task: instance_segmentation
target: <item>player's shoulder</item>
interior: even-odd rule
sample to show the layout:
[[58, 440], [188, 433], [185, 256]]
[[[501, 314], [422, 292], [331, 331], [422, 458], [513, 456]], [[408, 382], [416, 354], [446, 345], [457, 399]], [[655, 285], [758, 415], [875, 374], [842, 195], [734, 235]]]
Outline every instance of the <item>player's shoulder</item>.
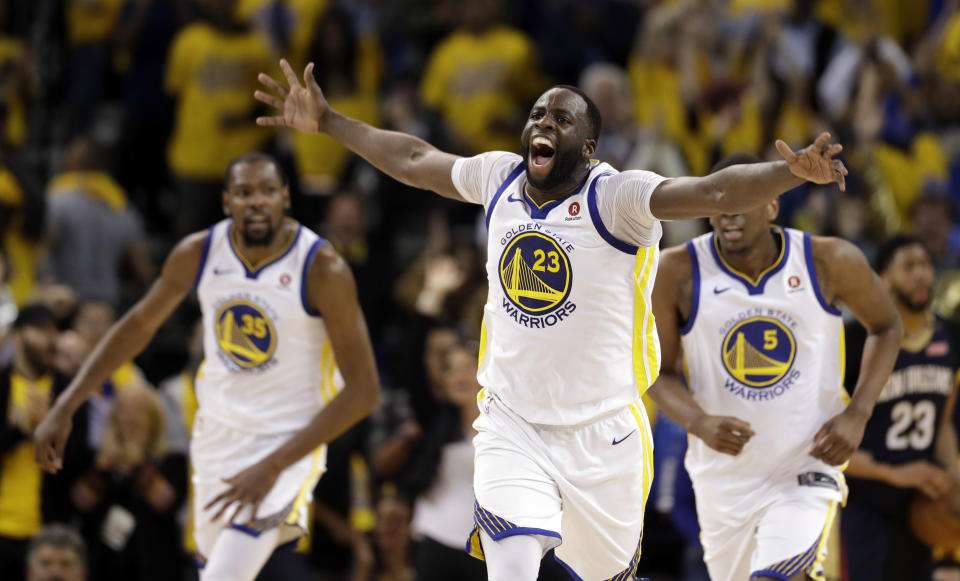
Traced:
[[690, 254], [685, 243], [680, 245], [668, 248], [662, 251], [658, 267], [656, 282], [658, 286], [677, 286], [690, 278], [692, 274], [693, 264]]
[[320, 238], [320, 241], [311, 257], [307, 275], [312, 280], [325, 282], [346, 276], [352, 277], [349, 265], [329, 241]]
[[836, 262], [848, 262], [853, 261], [866, 262], [866, 258], [862, 251], [854, 244], [846, 239], [830, 236], [809, 235], [811, 250], [814, 260], [821, 260], [829, 263]]

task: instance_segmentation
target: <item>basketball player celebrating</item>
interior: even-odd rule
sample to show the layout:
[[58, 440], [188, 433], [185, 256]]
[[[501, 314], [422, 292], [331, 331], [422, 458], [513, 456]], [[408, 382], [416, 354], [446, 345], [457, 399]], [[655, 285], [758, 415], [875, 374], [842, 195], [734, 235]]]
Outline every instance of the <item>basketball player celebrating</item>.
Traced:
[[203, 581], [253, 580], [276, 546], [294, 540], [307, 531], [307, 509], [315, 483], [325, 467], [325, 444], [370, 412], [376, 404], [379, 389], [369, 336], [357, 301], [355, 284], [347, 264], [318, 235], [284, 216], [290, 202], [286, 178], [273, 158], [255, 152], [234, 160], [227, 169], [222, 208], [230, 218], [182, 240], [168, 257], [161, 276], [144, 297], [108, 332], [34, 434], [37, 460], [46, 470], [57, 471], [73, 413], [116, 367], [138, 354], [193, 287], [197, 290], [203, 314], [205, 360], [196, 379], [198, 406], [191, 444], [194, 490], [195, 537]]
[[706, 178], [666, 179], [646, 171], [618, 172], [608, 165], [591, 160], [602, 121], [595, 105], [576, 88], [563, 86], [546, 91], [533, 106], [519, 142], [523, 153], [492, 152], [465, 159], [440, 151], [414, 136], [376, 129], [331, 110], [307, 65], [302, 86], [287, 62], [280, 61], [288, 87], [263, 74], [259, 79], [272, 93], [256, 92], [257, 99], [278, 109], [283, 115], [258, 119], [258, 123], [326, 133], [398, 181], [457, 200], [484, 205], [488, 235], [487, 264], [489, 296], [485, 311], [479, 370], [481, 416], [475, 424], [475, 529], [467, 546], [473, 555], [486, 558], [490, 580], [533, 581], [544, 551], [559, 545], [555, 555], [579, 579], [630, 578], [638, 562], [645, 499], [652, 479], [650, 429], [638, 399], [659, 373], [659, 350], [649, 296], [658, 263], [659, 221], [750, 210], [805, 180], [843, 184], [845, 168], [831, 157], [841, 150], [824, 133], [813, 145], [796, 153], [780, 142], [786, 161], [731, 169]]
[[[888, 294], [860, 251], [842, 239], [818, 237], [770, 225], [778, 213], [778, 200], [769, 201], [746, 212], [718, 212], [709, 219], [715, 231], [664, 252], [653, 296], [664, 364], [662, 373], [649, 393], [665, 413], [692, 434], [685, 462], [694, 486], [705, 559], [712, 581], [821, 579], [817, 570], [825, 553], [825, 533], [846, 490], [840, 466], [855, 452], [874, 404], [892, 366], [902, 332], [900, 321]], [[862, 370], [851, 402], [846, 406], [842, 384], [843, 354], [841, 312], [833, 305], [840, 299], [848, 306], [868, 330]], [[728, 169], [758, 167], [754, 157], [737, 155], [719, 164]]]
[[[877, 405], [867, 425], [861, 448], [853, 455], [847, 470], [851, 495], [842, 515], [841, 529], [849, 581], [872, 580], [931, 579], [933, 562], [930, 549], [913, 537], [907, 520], [908, 500], [917, 491], [935, 499], [943, 495], [960, 480], [957, 464], [957, 441], [952, 412], [956, 397], [956, 374], [960, 360], [960, 350], [953, 325], [933, 313], [930, 308], [934, 271], [931, 259], [920, 240], [910, 236], [900, 235], [892, 238], [877, 250], [876, 267], [903, 321], [905, 333], [891, 376], [880, 393]], [[847, 378], [854, 378], [860, 369], [858, 356], [863, 350], [866, 333], [861, 326], [852, 323], [847, 326]]]

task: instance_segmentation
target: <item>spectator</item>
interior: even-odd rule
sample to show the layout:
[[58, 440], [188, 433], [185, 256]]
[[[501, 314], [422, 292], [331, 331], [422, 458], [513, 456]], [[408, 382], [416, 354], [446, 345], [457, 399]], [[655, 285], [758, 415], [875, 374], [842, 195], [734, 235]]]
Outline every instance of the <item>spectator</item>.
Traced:
[[439, 113], [451, 132], [456, 150], [466, 154], [496, 150], [513, 151], [517, 149], [516, 137], [526, 113], [526, 108], [543, 87], [537, 67], [535, 51], [531, 39], [524, 33], [497, 22], [501, 5], [500, 0], [467, 0], [461, 5], [459, 27], [433, 50], [422, 81], [421, 97], [425, 105]]
[[66, 22], [69, 57], [67, 96], [70, 112], [71, 132], [74, 136], [88, 130], [108, 85], [105, 78], [110, 69], [111, 43], [114, 27], [124, 0], [77, 0], [66, 4]]
[[0, 146], [0, 246], [7, 259], [8, 281], [15, 302], [20, 305], [32, 294], [36, 281], [36, 271], [44, 229], [45, 202], [42, 190], [34, 181], [21, 159], [7, 153]]
[[388, 495], [381, 498], [377, 505], [376, 518], [376, 526], [374, 530], [372, 547], [363, 537], [359, 538], [355, 546], [356, 569], [352, 581], [412, 581], [416, 576], [411, 557], [412, 551], [411, 530], [410, 525], [411, 511], [409, 503], [401, 497]]
[[140, 219], [128, 203], [126, 194], [105, 170], [104, 151], [89, 138], [79, 137], [73, 141], [67, 151], [63, 171], [48, 184], [49, 257], [51, 274], [56, 281], [69, 286], [83, 299], [100, 299], [117, 306], [121, 298], [121, 273], [124, 265], [129, 266], [140, 289], [146, 289], [153, 280], [155, 267], [147, 249]]
[[83, 529], [90, 542], [92, 576], [99, 581], [124, 581], [134, 579], [141, 581], [166, 581], [177, 578], [182, 572], [179, 528], [175, 516], [186, 498], [187, 464], [184, 453], [166, 453], [164, 407], [157, 393], [149, 386], [133, 386], [118, 393], [94, 462], [72, 487], [71, 498], [83, 517]]
[[87, 564], [86, 547], [82, 538], [72, 529], [62, 524], [54, 524], [46, 525], [31, 539], [27, 553], [27, 572], [26, 581], [87, 581]]
[[27, 111], [35, 85], [27, 46], [21, 39], [5, 34], [6, 6], [0, 2], [0, 147], [6, 149], [21, 148], [27, 143]]
[[413, 533], [419, 540], [415, 559], [418, 581], [443, 581], [455, 578], [465, 581], [482, 581], [486, 579], [486, 569], [483, 563], [467, 554], [463, 548], [473, 528], [473, 437], [476, 433], [472, 426], [479, 413], [476, 398], [480, 388], [476, 378], [478, 344], [459, 344], [447, 352], [444, 375], [445, 401], [414, 455], [402, 484], [405, 494], [414, 499]]
[[934, 193], [928, 193], [919, 198], [913, 206], [910, 216], [910, 230], [920, 239], [931, 258], [936, 272], [940, 273], [946, 270], [960, 267], [960, 251], [951, 245], [952, 234], [956, 226], [955, 209], [948, 197]]
[[[44, 476], [33, 458], [35, 452], [29, 435], [47, 413], [51, 400], [66, 387], [67, 379], [55, 373], [53, 366], [57, 331], [52, 313], [43, 306], [27, 305], [20, 311], [14, 324], [15, 353], [12, 364], [0, 370], [0, 570], [10, 574], [13, 579], [23, 579], [25, 555], [30, 538], [39, 531], [43, 522], [68, 518], [65, 483], [74, 470], [68, 465], [58, 476]], [[76, 452], [76, 437], [72, 437], [67, 445]], [[82, 462], [78, 454], [70, 462]]]
[[263, 38], [235, 17], [235, 0], [209, 0], [204, 3], [206, 19], [186, 26], [175, 37], [168, 57], [165, 81], [166, 91], [177, 100], [173, 132], [168, 147], [168, 163], [180, 193], [175, 229], [176, 238], [207, 227], [224, 215], [221, 206], [222, 177], [229, 161], [245, 152], [260, 149], [265, 146], [270, 134], [253, 123], [259, 109], [251, 97], [256, 85], [257, 71], [274, 69], [273, 55]]

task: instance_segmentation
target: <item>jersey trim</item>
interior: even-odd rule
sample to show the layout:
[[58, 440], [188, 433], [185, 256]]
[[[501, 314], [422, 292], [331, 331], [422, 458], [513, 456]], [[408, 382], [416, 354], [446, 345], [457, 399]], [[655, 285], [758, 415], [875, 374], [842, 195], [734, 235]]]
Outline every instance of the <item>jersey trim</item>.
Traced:
[[587, 195], [587, 202], [591, 219], [596, 230], [605, 241], [616, 249], [628, 254], [634, 255], [639, 251], [639, 247], [632, 245], [620, 240], [611, 234], [603, 223], [599, 213], [596, 198], [596, 186], [599, 179], [612, 174], [608, 172], [595, 177], [590, 184]]
[[306, 313], [311, 316], [316, 317], [322, 316], [321, 312], [311, 307], [308, 300], [307, 291], [308, 273], [314, 257], [317, 250], [327, 242], [324, 238], [320, 237], [310, 246], [304, 259], [301, 277], [300, 293], [301, 303]]
[[521, 161], [511, 172], [495, 193], [487, 209], [485, 220], [485, 224], [488, 231], [493, 211], [499, 199], [507, 188], [525, 169], [525, 164]]
[[536, 203], [527, 191], [526, 185], [522, 190], [522, 198], [528, 208], [533, 219], [545, 219], [552, 210], [561, 204], [566, 199], [550, 200], [545, 202], [542, 206]]
[[811, 282], [813, 288], [817, 299], [823, 309], [828, 313], [839, 316], [842, 315], [842, 311], [827, 302], [821, 293], [821, 289], [818, 281], [814, 264], [811, 238], [809, 233], [803, 233], [803, 241], [806, 265]]
[[640, 397], [655, 381], [659, 373], [659, 360], [658, 345], [655, 328], [655, 322], [652, 310], [646, 299], [644, 291], [654, 275], [655, 256], [658, 249], [654, 247], [646, 247], [638, 250], [634, 272], [635, 289], [634, 302], [634, 321], [632, 354], [634, 375]]
[[234, 244], [233, 228], [232, 230], [233, 221], [231, 220], [227, 227], [226, 235], [228, 240], [228, 244], [232, 251], [243, 267], [247, 278], [252, 279], [256, 279], [263, 270], [275, 263], [281, 260], [295, 247], [303, 228], [301, 224], [297, 224], [297, 231], [286, 248], [274, 255], [261, 262], [259, 266], [254, 266], [244, 258], [237, 250]]
[[215, 224], [209, 228], [206, 235], [200, 259], [195, 277], [193, 288], [197, 289], [199, 286], [208, 256], [214, 231], [219, 224]]
[[700, 276], [698, 259], [695, 247], [692, 241], [686, 243], [686, 248], [690, 257], [691, 261], [693, 285], [691, 310], [688, 319], [685, 324], [681, 329], [681, 335], [685, 335], [690, 332], [694, 324], [699, 307], [700, 289]]
[[718, 267], [728, 275], [742, 283], [751, 295], [763, 294], [767, 281], [788, 263], [790, 248], [790, 240], [781, 227], [774, 230], [781, 238], [781, 249], [777, 260], [760, 274], [756, 280], [752, 279], [735, 269], [727, 263], [720, 252], [717, 234], [713, 234], [710, 247]]

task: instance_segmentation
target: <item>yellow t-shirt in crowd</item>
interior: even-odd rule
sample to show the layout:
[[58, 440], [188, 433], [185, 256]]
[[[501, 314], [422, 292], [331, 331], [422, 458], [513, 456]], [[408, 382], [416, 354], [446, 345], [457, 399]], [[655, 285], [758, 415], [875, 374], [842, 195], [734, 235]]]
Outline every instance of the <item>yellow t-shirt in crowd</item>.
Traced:
[[[292, 15], [293, 28], [291, 32], [290, 45], [285, 56], [296, 72], [301, 73], [305, 65], [305, 54], [310, 44], [314, 39], [316, 25], [320, 18], [329, 6], [329, 0], [286, 0], [283, 7]], [[254, 23], [260, 13], [276, 0], [238, 0], [236, 8], [236, 16], [241, 22]]]
[[103, 42], [108, 41], [113, 33], [118, 16], [126, 0], [71, 0], [66, 2], [67, 8], [67, 33], [68, 43], [73, 46]]
[[[2, 242], [7, 258], [7, 281], [12, 291], [14, 300], [18, 305], [22, 305], [32, 293], [36, 280], [36, 266], [39, 260], [40, 249], [38, 243], [23, 237], [20, 232], [20, 218], [16, 212], [11, 225], [2, 236]], [[9, 169], [0, 167], [0, 204], [13, 208], [19, 208], [24, 202], [24, 193], [14, 175]]]
[[[34, 447], [31, 439], [25, 439], [0, 458], [0, 536], [10, 538], [23, 539], [31, 537], [40, 529], [42, 522], [41, 497], [42, 473], [34, 458]], [[30, 381], [16, 373], [10, 373], [10, 394], [8, 404], [8, 421], [10, 421], [27, 406], [28, 394], [32, 391], [36, 391], [48, 397], [52, 388], [52, 377], [46, 376], [35, 382]]]
[[[27, 133], [27, 123], [25, 105], [18, 91], [8, 91], [3, 100], [6, 110], [5, 124], [0, 129], [2, 133], [2, 140], [11, 146], [20, 147], [26, 143]], [[21, 61], [24, 57], [24, 47], [22, 42], [12, 37], [0, 36], [0, 69], [8, 62]]]
[[437, 46], [431, 56], [421, 87], [421, 96], [425, 105], [440, 112], [447, 124], [459, 134], [475, 152], [498, 150], [515, 151], [519, 148], [519, 137], [515, 130], [490, 127], [494, 122], [511, 120], [524, 108], [529, 105], [543, 87], [536, 67], [534, 46], [526, 35], [509, 27], [497, 26], [478, 36], [465, 31], [454, 32]]
[[[219, 180], [230, 160], [248, 151], [258, 149], [269, 136], [269, 132], [255, 124], [252, 114], [258, 103], [251, 97], [258, 86], [257, 77], [258, 72], [274, 70], [274, 56], [264, 40], [256, 33], [230, 33], [218, 30], [205, 23], [195, 23], [183, 29], [175, 38], [170, 52], [166, 74], [166, 90], [178, 98], [176, 121], [168, 150], [168, 161], [175, 175], [181, 178], [201, 180]], [[224, 124], [228, 118], [239, 118], [250, 117], [231, 126]]]

